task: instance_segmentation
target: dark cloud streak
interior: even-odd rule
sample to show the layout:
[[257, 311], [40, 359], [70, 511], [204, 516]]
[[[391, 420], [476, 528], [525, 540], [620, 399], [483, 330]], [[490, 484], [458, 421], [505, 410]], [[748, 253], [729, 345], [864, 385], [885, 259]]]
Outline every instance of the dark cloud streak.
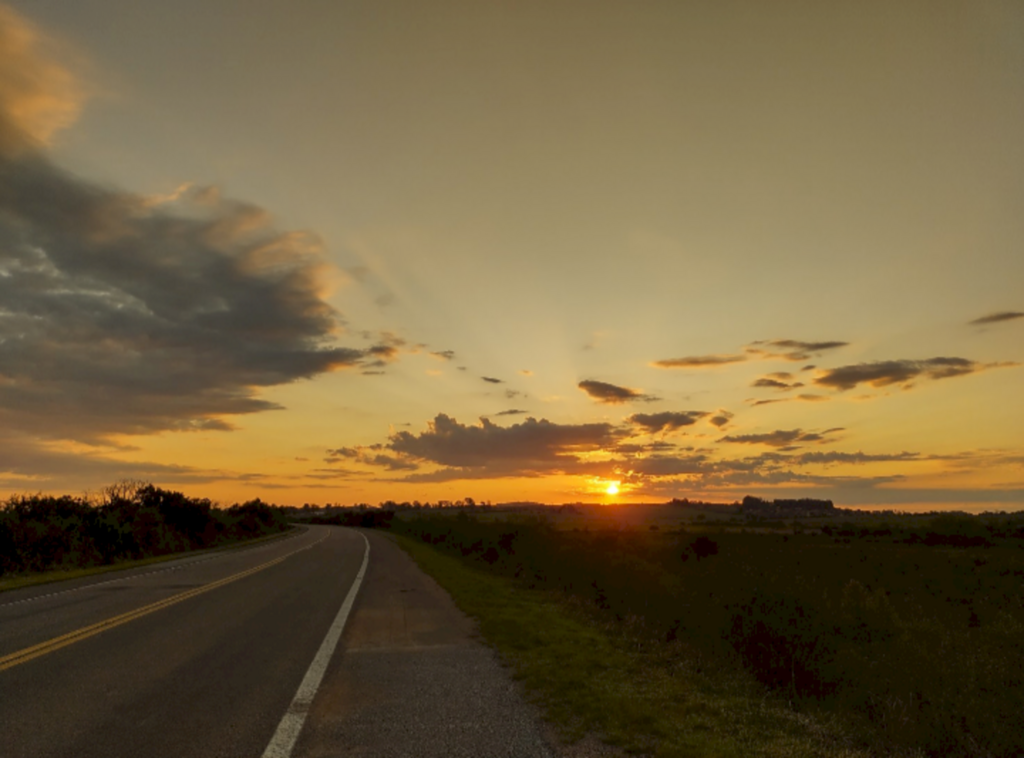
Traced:
[[794, 446], [799, 443], [814, 442], [820, 443], [826, 441], [826, 436], [843, 430], [837, 428], [819, 432], [806, 432], [801, 429], [785, 430], [778, 430], [766, 433], [739, 435], [731, 435], [721, 438], [720, 442], [725, 442], [747, 444], [763, 444], [775, 447], [786, 448]]
[[684, 411], [682, 412], [664, 412], [652, 414], [634, 414], [627, 419], [629, 423], [641, 428], [648, 433], [652, 433], [674, 431], [684, 427], [692, 425], [709, 414], [699, 411]]
[[656, 361], [651, 365], [661, 368], [712, 368], [737, 363], [744, 362], [749, 359], [744, 355], [733, 355], [717, 354], [715, 355], [691, 356], [672, 359], [665, 359]]
[[876, 388], [894, 385], [908, 386], [913, 380], [920, 379], [937, 380], [976, 373], [986, 369], [1014, 364], [982, 364], [972, 360], [956, 357], [938, 357], [925, 360], [893, 360], [849, 365], [826, 370], [813, 381], [817, 385], [845, 391], [864, 383]]
[[1008, 311], [1002, 311], [980, 317], [969, 322], [969, 325], [984, 325], [1014, 320], [1024, 318], [1024, 312]]
[[812, 342], [788, 339], [778, 339], [765, 341], [756, 341], [747, 347], [747, 352], [766, 359], [775, 358], [793, 361], [805, 361], [812, 356], [818, 355], [822, 352], [837, 349], [846, 346], [850, 343], [843, 341], [820, 341]]
[[652, 396], [645, 394], [638, 390], [633, 389], [595, 380], [585, 380], [578, 383], [578, 387], [593, 399], [603, 404], [621, 404], [633, 401], [651, 402], [659, 399]]

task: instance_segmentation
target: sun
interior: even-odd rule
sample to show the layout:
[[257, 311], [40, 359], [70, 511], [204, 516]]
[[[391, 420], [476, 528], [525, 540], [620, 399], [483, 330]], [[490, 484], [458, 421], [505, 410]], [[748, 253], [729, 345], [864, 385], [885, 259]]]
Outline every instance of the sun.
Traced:
[[608, 483], [605, 491], [607, 495], [612, 496], [616, 495], [620, 492], [619, 481], [613, 481]]

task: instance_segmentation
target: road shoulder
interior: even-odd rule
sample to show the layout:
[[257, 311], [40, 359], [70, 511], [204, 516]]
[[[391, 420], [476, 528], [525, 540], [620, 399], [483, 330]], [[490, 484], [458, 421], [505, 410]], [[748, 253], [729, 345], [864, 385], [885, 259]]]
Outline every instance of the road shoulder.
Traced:
[[371, 559], [365, 581], [334, 660], [328, 670], [294, 754], [303, 758], [338, 755], [409, 756], [537, 757], [555, 754], [536, 709], [525, 702], [520, 689], [492, 651], [477, 638], [474, 622], [459, 610], [447, 593], [402, 550], [381, 533], [365, 532], [371, 544]]

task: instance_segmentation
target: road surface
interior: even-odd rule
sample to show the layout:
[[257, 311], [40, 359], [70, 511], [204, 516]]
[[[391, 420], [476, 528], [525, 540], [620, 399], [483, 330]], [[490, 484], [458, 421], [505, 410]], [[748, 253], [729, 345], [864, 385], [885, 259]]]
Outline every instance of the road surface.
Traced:
[[[152, 566], [0, 594], [0, 754], [5, 758], [231, 757], [396, 756], [550, 756], [538, 723], [490, 651], [472, 637], [472, 625], [406, 555], [382, 535], [314, 525], [297, 535], [247, 548], [195, 556]], [[333, 654], [325, 640], [344, 621], [344, 630]], [[366, 565], [349, 611], [343, 608], [367, 556]], [[316, 692], [308, 705], [297, 693], [312, 682]]]

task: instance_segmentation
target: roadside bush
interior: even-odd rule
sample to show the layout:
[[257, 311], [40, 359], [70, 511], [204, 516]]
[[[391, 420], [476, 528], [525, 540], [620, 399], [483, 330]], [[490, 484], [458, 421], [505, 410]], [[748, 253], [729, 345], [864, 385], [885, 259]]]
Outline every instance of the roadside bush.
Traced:
[[353, 508], [325, 515], [319, 515], [308, 519], [308, 523], [367, 528], [378, 528], [385, 529], [389, 527], [395, 516], [395, 511], [388, 509], [378, 509], [370, 510]]
[[0, 508], [0, 575], [93, 566], [221, 545], [230, 542], [278, 532], [289, 527], [281, 509], [256, 500], [224, 510], [215, 508], [209, 500], [190, 498], [181, 493], [162, 489], [146, 483], [122, 482], [105, 489], [103, 501], [96, 505], [84, 498], [31, 495], [11, 497]]

